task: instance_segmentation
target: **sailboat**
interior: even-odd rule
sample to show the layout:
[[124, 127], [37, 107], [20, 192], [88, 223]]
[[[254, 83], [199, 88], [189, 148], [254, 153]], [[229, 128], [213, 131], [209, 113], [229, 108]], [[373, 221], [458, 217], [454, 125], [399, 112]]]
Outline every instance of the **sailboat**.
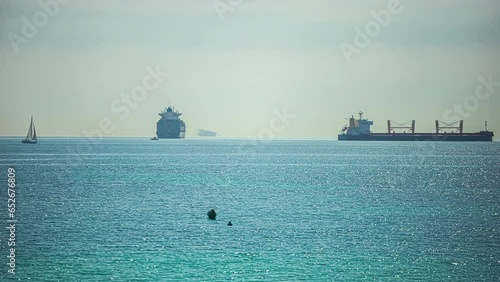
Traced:
[[22, 143], [34, 144], [37, 143], [37, 139], [35, 126], [33, 120], [33, 116], [31, 116], [31, 121], [28, 133], [25, 139], [22, 140]]

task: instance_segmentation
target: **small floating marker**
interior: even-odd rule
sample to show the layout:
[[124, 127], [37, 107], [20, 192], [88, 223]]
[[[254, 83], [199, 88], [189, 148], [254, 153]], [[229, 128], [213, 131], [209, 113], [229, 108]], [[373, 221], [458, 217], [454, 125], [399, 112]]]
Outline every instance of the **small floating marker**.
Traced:
[[212, 220], [215, 220], [216, 218], [216, 211], [213, 209], [212, 209], [208, 211], [207, 214], [208, 218]]
[[232, 224], [230, 220], [227, 225], [230, 226], [234, 225]]

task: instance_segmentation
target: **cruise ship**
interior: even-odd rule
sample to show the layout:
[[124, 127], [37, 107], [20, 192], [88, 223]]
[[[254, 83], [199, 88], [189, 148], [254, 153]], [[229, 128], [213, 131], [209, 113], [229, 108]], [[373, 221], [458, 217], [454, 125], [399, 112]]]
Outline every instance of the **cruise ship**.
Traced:
[[[487, 122], [485, 122], [485, 130], [473, 133], [463, 133], [463, 120], [450, 124], [435, 120], [435, 132], [431, 133], [419, 133], [415, 132], [415, 119], [408, 123], [402, 124], [396, 123], [390, 120], [387, 121], [387, 133], [375, 133], [371, 132], [370, 128], [373, 124], [372, 120], [363, 119], [363, 112], [359, 112], [359, 119], [355, 119], [353, 115], [349, 120], [349, 124], [345, 125], [338, 136], [338, 141], [467, 141], [465, 142], [473, 141], [492, 142], [494, 136], [493, 132], [487, 130]], [[403, 129], [407, 131], [397, 133], [394, 131]], [[451, 130], [449, 133], [443, 130]]]

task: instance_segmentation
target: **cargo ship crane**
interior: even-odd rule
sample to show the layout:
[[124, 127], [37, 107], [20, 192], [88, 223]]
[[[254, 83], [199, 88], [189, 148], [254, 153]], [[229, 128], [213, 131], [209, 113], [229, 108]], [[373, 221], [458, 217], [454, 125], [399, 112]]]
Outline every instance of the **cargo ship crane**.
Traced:
[[[387, 124], [388, 132], [389, 134], [394, 133], [395, 133], [394, 129], [409, 129], [413, 135], [414, 133], [415, 135], [415, 120], [410, 121], [402, 124], [394, 121], [388, 120], [387, 119]], [[392, 126], [392, 123], [394, 123], [398, 125], [399, 126]], [[412, 124], [409, 126], [405, 126], [410, 123]]]
[[[440, 134], [438, 133], [443, 129], [451, 129], [458, 130], [460, 134], [463, 134], [463, 120], [451, 123], [445, 123], [441, 121], [437, 120], [435, 121], [436, 127], [436, 134]], [[440, 123], [444, 124], [446, 126], [440, 126]], [[453, 126], [458, 123], [460, 124], [457, 126]]]

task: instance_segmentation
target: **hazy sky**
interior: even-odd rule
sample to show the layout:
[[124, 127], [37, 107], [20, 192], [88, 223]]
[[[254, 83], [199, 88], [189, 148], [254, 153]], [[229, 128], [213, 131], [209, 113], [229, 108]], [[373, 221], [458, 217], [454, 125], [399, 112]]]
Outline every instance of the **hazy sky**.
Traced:
[[[373, 131], [385, 131], [386, 119], [402, 122], [416, 119], [417, 131], [432, 131], [435, 119], [464, 119], [466, 132], [482, 130], [487, 119], [490, 127], [500, 137], [500, 1], [447, 0], [443, 1], [392, 1], [277, 0], [273, 1], [251, 0], [105, 1], [73, 0], [63, 5], [55, 0], [31, 1], [0, 1], [0, 135], [25, 135], [32, 113], [40, 136], [82, 136], [84, 130], [98, 129], [101, 121], [108, 120], [106, 136], [154, 136], [156, 129], [157, 113], [170, 104], [181, 112], [188, 129], [187, 136], [195, 136], [198, 128], [214, 130], [225, 136], [256, 136], [276, 118], [273, 109], [295, 115], [283, 129], [278, 121], [275, 137], [319, 137], [335, 138], [349, 116], [360, 110], [375, 123]], [[133, 92], [141, 99], [126, 105], [121, 98]], [[366, 27], [373, 36], [367, 35], [369, 42], [361, 42], [357, 29], [364, 32]], [[341, 46], [358, 48], [347, 58]], [[148, 76], [155, 71], [160, 73], [158, 84]], [[146, 96], [139, 91], [145, 82], [148, 89]]]

